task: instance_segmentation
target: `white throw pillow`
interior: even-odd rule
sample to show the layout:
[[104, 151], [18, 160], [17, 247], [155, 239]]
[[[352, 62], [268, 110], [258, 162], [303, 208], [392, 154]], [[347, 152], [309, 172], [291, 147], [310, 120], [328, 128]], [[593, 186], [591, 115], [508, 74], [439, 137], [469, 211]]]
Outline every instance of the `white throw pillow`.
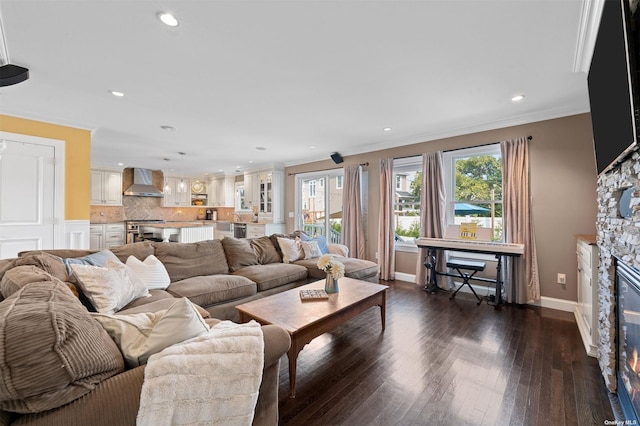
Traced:
[[170, 278], [166, 269], [160, 260], [159, 260], [153, 255], [149, 255], [143, 262], [131, 254], [126, 261], [126, 265], [131, 268], [133, 272], [146, 286], [148, 290], [157, 289], [166, 289], [170, 284]]
[[297, 260], [304, 258], [304, 253], [301, 247], [299, 240], [286, 238], [277, 237], [277, 240], [280, 246], [283, 256], [283, 263], [290, 263]]
[[169, 309], [151, 313], [124, 314], [118, 315], [92, 314], [103, 327], [119, 347], [129, 368], [145, 364], [150, 356], [161, 351], [165, 348], [209, 332], [209, 327], [191, 302], [186, 298], [179, 298]]
[[98, 313], [113, 314], [133, 300], [142, 297], [149, 296], [147, 288], [143, 282], [134, 275], [130, 268], [116, 258], [116, 260], [109, 258], [103, 267], [75, 264], [70, 265], [77, 278], [77, 283]]
[[319, 246], [318, 242], [314, 241], [301, 241], [300, 243], [304, 253], [304, 259], [320, 258], [323, 254]]

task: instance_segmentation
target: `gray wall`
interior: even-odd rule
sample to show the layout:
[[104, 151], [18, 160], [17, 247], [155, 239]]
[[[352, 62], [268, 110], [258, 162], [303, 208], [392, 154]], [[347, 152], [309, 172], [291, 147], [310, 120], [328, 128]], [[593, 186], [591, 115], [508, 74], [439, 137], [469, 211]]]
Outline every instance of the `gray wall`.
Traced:
[[[368, 259], [374, 260], [377, 247], [379, 193], [379, 159], [384, 158], [419, 155], [424, 152], [469, 147], [529, 135], [534, 138], [530, 143], [530, 163], [533, 212], [542, 296], [577, 301], [576, 270], [576, 234], [595, 234], [597, 206], [596, 193], [596, 173], [590, 114], [580, 114], [561, 118], [431, 141], [395, 148], [347, 156], [343, 165], [369, 162], [368, 208], [369, 216], [366, 239], [367, 243], [366, 251]], [[294, 211], [295, 195], [295, 174], [338, 167], [329, 160], [287, 167], [285, 171], [285, 212]], [[415, 274], [416, 255], [403, 253], [398, 255], [397, 272]], [[556, 273], [566, 273], [567, 285], [556, 284]], [[286, 218], [287, 231], [293, 231], [294, 220]]]

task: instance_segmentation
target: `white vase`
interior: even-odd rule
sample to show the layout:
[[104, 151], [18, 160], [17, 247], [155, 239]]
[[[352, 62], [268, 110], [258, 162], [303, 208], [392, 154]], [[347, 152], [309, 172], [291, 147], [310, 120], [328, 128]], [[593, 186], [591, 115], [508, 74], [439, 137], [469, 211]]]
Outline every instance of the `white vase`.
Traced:
[[325, 287], [325, 291], [330, 294], [331, 293], [338, 293], [339, 291], [338, 283], [338, 279], [336, 279], [329, 273], [328, 272], [326, 276]]

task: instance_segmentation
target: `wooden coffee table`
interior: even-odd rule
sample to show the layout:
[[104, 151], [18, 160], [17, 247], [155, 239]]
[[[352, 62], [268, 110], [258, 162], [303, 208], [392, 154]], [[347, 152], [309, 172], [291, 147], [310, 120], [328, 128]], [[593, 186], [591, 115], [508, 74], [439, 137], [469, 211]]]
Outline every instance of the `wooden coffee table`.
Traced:
[[269, 324], [277, 325], [287, 330], [291, 337], [291, 347], [287, 353], [289, 364], [290, 398], [295, 398], [296, 370], [296, 363], [299, 352], [313, 339], [331, 330], [355, 316], [372, 307], [379, 306], [381, 310], [381, 322], [383, 332], [385, 328], [386, 294], [388, 286], [368, 282], [344, 277], [339, 280], [340, 293], [330, 294], [328, 299], [301, 301], [299, 293], [301, 289], [319, 289], [324, 288], [324, 280], [319, 281], [250, 302], [236, 306], [240, 314], [241, 322], [246, 322], [252, 319], [264, 325]]

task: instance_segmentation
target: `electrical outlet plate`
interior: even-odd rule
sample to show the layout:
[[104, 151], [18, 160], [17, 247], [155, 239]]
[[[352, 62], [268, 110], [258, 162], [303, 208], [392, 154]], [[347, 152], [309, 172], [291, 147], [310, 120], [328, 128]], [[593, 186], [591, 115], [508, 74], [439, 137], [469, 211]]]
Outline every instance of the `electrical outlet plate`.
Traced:
[[557, 283], [560, 284], [566, 284], [566, 274], [558, 273], [557, 276]]

